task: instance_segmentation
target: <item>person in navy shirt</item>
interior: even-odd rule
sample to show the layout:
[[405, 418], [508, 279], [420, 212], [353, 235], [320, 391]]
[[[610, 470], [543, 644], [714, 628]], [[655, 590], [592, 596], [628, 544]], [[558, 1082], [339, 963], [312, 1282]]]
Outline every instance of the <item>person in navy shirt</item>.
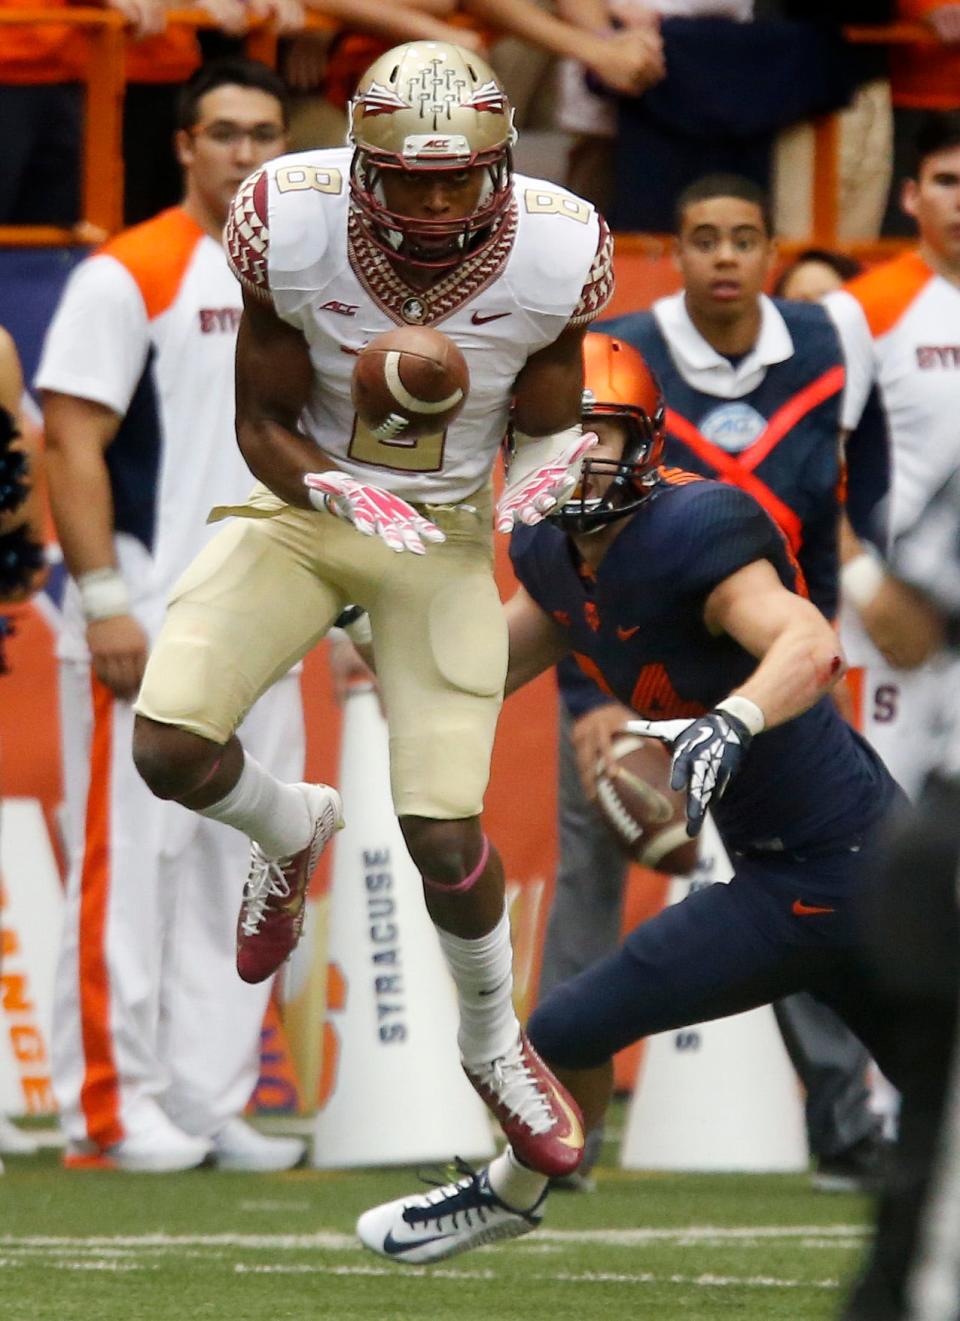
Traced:
[[[588, 418], [601, 439], [587, 455], [578, 492], [545, 523], [515, 530], [510, 551], [521, 587], [506, 606], [510, 631], [509, 692], [572, 653], [580, 665], [639, 717], [628, 726], [671, 745], [672, 784], [686, 793], [688, 833], [697, 834], [709, 806], [735, 869], [730, 884], [704, 887], [635, 929], [618, 950], [546, 996], [530, 1019], [529, 1035], [537, 1051], [564, 1080], [590, 1128], [601, 1122], [612, 1090], [614, 1054], [642, 1036], [748, 1010], [801, 989], [817, 991], [860, 1035], [898, 1086], [917, 1065], [918, 1048], [900, 1020], [899, 1006], [883, 998], [861, 966], [856, 908], [874, 859], [879, 826], [900, 793], [879, 758], [838, 713], [828, 694], [844, 670], [834, 630], [800, 590], [801, 579], [785, 538], [754, 499], [742, 490], [659, 465], [663, 442], [658, 386], [646, 367], [636, 405], [593, 407]], [[509, 1147], [488, 1166], [428, 1194], [403, 1198], [363, 1213], [357, 1231], [366, 1246], [397, 1261], [423, 1265], [493, 1240], [524, 1234], [540, 1223], [549, 1180], [521, 1164]]]
[[[684, 286], [678, 293], [659, 299], [650, 311], [632, 312], [600, 324], [601, 331], [641, 353], [658, 380], [665, 403], [665, 462], [742, 487], [759, 501], [782, 530], [802, 570], [812, 602], [832, 621], [838, 607], [838, 532], [849, 488], [851, 520], [862, 536], [868, 534], [874, 506], [885, 489], [886, 436], [868, 428], [852, 449], [849, 485], [845, 480], [843, 453], [845, 366], [836, 329], [824, 307], [763, 294], [777, 255], [769, 203], [763, 188], [736, 175], [711, 175], [696, 181], [678, 198], [674, 250]], [[627, 864], [581, 787], [576, 760], [590, 764], [609, 724], [623, 719], [623, 711], [569, 660], [557, 667], [562, 701], [559, 744], [558, 805], [559, 860], [541, 960], [540, 997], [616, 947], [620, 932]], [[831, 1190], [873, 1186], [888, 1149], [867, 1085], [869, 1058], [864, 1046], [823, 1004], [802, 994], [773, 1006], [784, 1042], [803, 1084], [809, 1146], [815, 1161], [814, 1186]], [[601, 343], [585, 343], [585, 364], [608, 400], [614, 379]], [[602, 1133], [594, 1132], [583, 1165], [561, 1186], [589, 1188], [589, 1169], [599, 1153]], [[710, 877], [714, 853], [703, 849], [697, 875]]]

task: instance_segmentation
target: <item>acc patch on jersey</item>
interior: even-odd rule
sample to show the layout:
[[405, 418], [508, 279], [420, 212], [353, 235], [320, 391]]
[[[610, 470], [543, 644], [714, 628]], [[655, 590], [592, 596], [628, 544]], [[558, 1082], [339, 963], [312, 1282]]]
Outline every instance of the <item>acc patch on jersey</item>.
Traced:
[[739, 453], [751, 445], [762, 433], [767, 425], [767, 419], [749, 404], [737, 401], [726, 403], [708, 413], [699, 421], [699, 430], [704, 437], [728, 453]]

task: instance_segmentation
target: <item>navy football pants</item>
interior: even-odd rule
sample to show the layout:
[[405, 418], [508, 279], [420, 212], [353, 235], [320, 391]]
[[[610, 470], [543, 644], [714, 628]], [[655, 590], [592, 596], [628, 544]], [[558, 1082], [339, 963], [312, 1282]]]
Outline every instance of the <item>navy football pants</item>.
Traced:
[[811, 991], [836, 1010], [868, 1048], [893, 1084], [901, 1088], [916, 1066], [915, 1052], [903, 1043], [925, 1037], [930, 1026], [918, 1012], [915, 1026], [903, 1020], [916, 1010], [892, 998], [863, 959], [857, 930], [859, 909], [877, 862], [875, 848], [858, 852], [844, 851], [802, 861], [791, 855], [773, 853], [730, 858], [736, 869], [732, 882], [699, 890], [633, 930], [618, 951], [552, 991], [535, 1010], [528, 1027], [532, 1042], [547, 1062], [555, 1067], [579, 1069], [597, 1066], [640, 1037], [741, 1012], [802, 990]]

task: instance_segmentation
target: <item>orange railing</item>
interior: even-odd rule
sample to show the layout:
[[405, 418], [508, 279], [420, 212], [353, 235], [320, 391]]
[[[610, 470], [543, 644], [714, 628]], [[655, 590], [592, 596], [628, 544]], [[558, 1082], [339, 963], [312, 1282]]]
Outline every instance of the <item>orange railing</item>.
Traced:
[[[32, 246], [89, 243], [93, 238], [113, 233], [122, 226], [122, 130], [124, 19], [116, 12], [90, 8], [24, 9], [0, 9], [0, 27], [9, 24], [69, 24], [83, 28], [91, 48], [85, 76], [86, 100], [83, 155], [82, 220], [72, 228], [26, 225], [0, 226], [0, 245]], [[836, 244], [837, 224], [838, 121], [834, 114], [814, 120], [815, 150], [812, 241], [831, 247]], [[845, 29], [850, 40], [866, 44], [894, 44], [936, 41], [934, 35], [921, 24], [900, 23], [883, 26], [858, 26]], [[268, 25], [253, 26], [244, 44], [249, 55], [276, 66], [277, 36]], [[217, 25], [203, 10], [171, 10], [168, 21], [209, 29]], [[336, 22], [312, 10], [306, 24], [309, 30], [330, 30]]]
[[91, 227], [111, 232], [120, 226], [122, 218], [122, 190], [121, 117], [123, 90], [123, 44], [124, 20], [119, 14], [96, 9], [26, 9], [20, 10], [0, 9], [0, 24], [68, 24], [84, 28], [90, 47], [86, 68], [86, 112], [84, 125], [82, 211], [84, 219], [72, 230], [48, 226], [0, 226], [0, 243], [26, 245], [58, 244], [84, 242]]
[[[16, 24], [69, 25], [82, 28], [91, 47], [85, 70], [85, 106], [81, 206], [82, 220], [72, 228], [31, 225], [0, 226], [0, 245], [35, 246], [87, 243], [115, 232], [122, 226], [123, 167], [122, 160], [122, 110], [124, 90], [124, 18], [116, 12], [92, 8], [73, 7], [52, 9], [0, 9], [0, 26]], [[246, 53], [275, 67], [278, 39], [269, 25], [253, 25], [245, 41]], [[202, 29], [216, 28], [216, 22], [203, 10], [170, 10], [167, 21]], [[331, 30], [335, 21], [313, 11], [306, 22], [308, 30]]]

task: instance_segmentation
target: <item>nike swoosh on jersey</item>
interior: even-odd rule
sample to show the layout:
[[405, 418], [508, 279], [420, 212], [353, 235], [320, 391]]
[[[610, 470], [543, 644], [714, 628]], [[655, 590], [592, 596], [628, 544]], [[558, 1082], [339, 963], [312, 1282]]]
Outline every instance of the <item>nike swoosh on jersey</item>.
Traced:
[[434, 1242], [450, 1237], [449, 1235], [440, 1234], [403, 1242], [396, 1240], [390, 1229], [383, 1241], [383, 1250], [390, 1255], [396, 1255], [412, 1249], [421, 1247]]
[[478, 311], [474, 311], [471, 317], [471, 323], [477, 325], [482, 325], [510, 315], [510, 312], [504, 312], [489, 314], [484, 314]]
[[801, 916], [821, 914], [828, 914], [836, 912], [835, 908], [827, 906], [809, 905], [798, 899], [793, 902], [792, 911], [793, 915]]
[[635, 635], [639, 630], [641, 626], [625, 627], [617, 625], [616, 630], [617, 637], [624, 642]]

